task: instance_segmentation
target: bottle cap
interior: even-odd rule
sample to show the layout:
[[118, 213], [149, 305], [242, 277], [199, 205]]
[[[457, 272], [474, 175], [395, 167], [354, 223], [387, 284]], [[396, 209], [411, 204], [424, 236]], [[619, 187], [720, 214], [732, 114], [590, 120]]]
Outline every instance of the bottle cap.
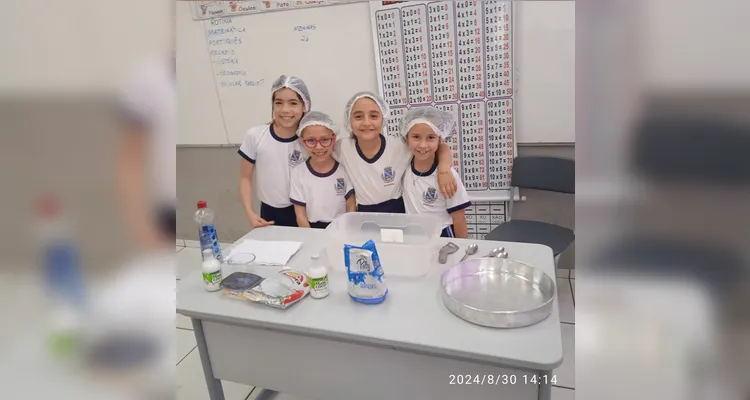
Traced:
[[40, 216], [45, 217], [57, 217], [60, 213], [60, 205], [58, 199], [53, 196], [50, 195], [41, 197], [37, 201], [37, 211]]
[[197, 208], [206, 208], [207, 206], [207, 204], [205, 200], [201, 200], [197, 202]]
[[311, 259], [317, 259], [319, 258], [319, 254], [318, 253], [314, 253], [316, 254], [311, 255]]

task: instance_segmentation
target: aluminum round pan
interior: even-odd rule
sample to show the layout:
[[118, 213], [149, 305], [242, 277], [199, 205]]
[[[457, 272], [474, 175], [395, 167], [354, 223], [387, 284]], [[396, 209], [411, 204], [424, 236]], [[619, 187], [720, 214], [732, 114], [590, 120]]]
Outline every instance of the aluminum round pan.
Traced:
[[550, 314], [555, 294], [555, 283], [551, 277], [539, 270], [529, 265], [508, 259], [496, 258], [480, 258], [466, 260], [446, 270], [441, 276], [442, 298], [445, 306], [455, 315], [469, 322], [483, 326], [501, 328], [515, 328], [531, 325], [543, 320]]

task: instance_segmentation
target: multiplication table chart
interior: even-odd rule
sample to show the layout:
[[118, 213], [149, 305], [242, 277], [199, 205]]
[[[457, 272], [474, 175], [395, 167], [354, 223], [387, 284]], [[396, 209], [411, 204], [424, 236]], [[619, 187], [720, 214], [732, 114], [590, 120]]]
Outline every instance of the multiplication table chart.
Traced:
[[487, 137], [488, 155], [490, 159], [501, 161], [494, 163], [490, 163], [489, 170], [489, 183], [490, 189], [501, 189], [510, 187], [510, 168], [514, 155], [513, 136], [512, 129], [513, 117], [512, 113], [511, 100], [493, 100], [487, 101], [487, 127], [488, 133]]
[[405, 108], [392, 108], [390, 111], [390, 115], [386, 122], [386, 132], [389, 136], [393, 136], [400, 137], [400, 126], [401, 120], [403, 116], [407, 109]]
[[432, 106], [453, 113], [457, 123], [456, 133], [447, 140], [454, 157], [453, 165], [460, 175], [467, 190], [474, 192], [489, 191], [502, 191], [510, 189], [510, 175], [515, 148], [513, 124], [513, 98], [512, 17], [510, 1], [489, 1], [465, 0], [424, 2], [414, 1], [400, 3], [370, 2], [380, 93], [392, 108], [391, 117], [385, 122], [388, 135], [399, 135], [400, 118], [410, 108]]
[[398, 9], [386, 11], [376, 12], [374, 23], [377, 29], [377, 48], [379, 53], [376, 57], [381, 60], [381, 67], [379, 75], [381, 83], [381, 94], [388, 103], [393, 106], [400, 105], [407, 105], [406, 91], [407, 87], [405, 79], [405, 75], [403, 41], [403, 30], [401, 24], [401, 13]]
[[427, 22], [427, 7], [423, 4], [418, 4], [413, 6], [403, 7], [401, 11], [402, 15], [404, 46], [407, 76], [408, 103], [413, 104], [428, 104], [432, 101], [431, 80], [431, 70], [428, 66], [428, 58], [429, 46]]
[[[459, 135], [458, 133], [459, 127], [457, 122], [450, 136], [447, 141], [453, 157], [453, 168], [460, 174], [462, 174], [461, 152], [459, 142]], [[434, 106], [438, 109], [449, 112], [453, 114], [454, 121], [459, 121], [459, 108], [458, 104], [453, 104], [449, 103], [447, 104], [437, 104]]]

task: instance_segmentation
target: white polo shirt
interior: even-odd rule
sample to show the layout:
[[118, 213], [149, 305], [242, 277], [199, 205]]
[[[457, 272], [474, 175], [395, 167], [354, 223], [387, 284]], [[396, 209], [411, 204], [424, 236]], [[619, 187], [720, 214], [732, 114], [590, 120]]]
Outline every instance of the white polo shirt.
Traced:
[[294, 204], [305, 207], [309, 222], [330, 222], [346, 212], [346, 200], [355, 192], [348, 176], [343, 166], [336, 162], [333, 168], [328, 173], [319, 173], [312, 168], [309, 158], [306, 162], [298, 165], [292, 170], [290, 200]]
[[238, 152], [245, 160], [255, 164], [254, 186], [258, 198], [267, 205], [278, 208], [290, 207], [290, 177], [292, 168], [305, 161], [307, 157], [307, 153], [303, 148], [297, 136], [287, 139], [280, 138], [275, 132], [272, 125], [263, 125], [250, 129], [245, 136]]
[[411, 157], [411, 152], [408, 146], [401, 138], [381, 135], [382, 140], [379, 152], [371, 159], [366, 158], [360, 149], [355, 138], [344, 138], [337, 141], [334, 147], [334, 155], [338, 161], [342, 163], [351, 179], [357, 198], [357, 203], [363, 205], [373, 205], [401, 197], [403, 189], [402, 184], [402, 179], [409, 165]]
[[453, 224], [451, 213], [467, 208], [471, 205], [467, 192], [457, 172], [452, 167], [451, 170], [457, 185], [457, 190], [453, 197], [446, 200], [440, 191], [438, 186], [436, 169], [438, 165], [436, 160], [431, 169], [425, 173], [421, 173], [413, 168], [413, 161], [404, 176], [403, 186], [405, 209], [408, 214], [415, 214], [432, 215], [441, 219], [445, 228]]
[[161, 205], [172, 206], [176, 205], [176, 154], [175, 150], [177, 118], [175, 74], [175, 59], [166, 58], [145, 62], [138, 67], [123, 89], [119, 99], [119, 110], [126, 123], [139, 125], [149, 137], [148, 159], [151, 181], [151, 198]]

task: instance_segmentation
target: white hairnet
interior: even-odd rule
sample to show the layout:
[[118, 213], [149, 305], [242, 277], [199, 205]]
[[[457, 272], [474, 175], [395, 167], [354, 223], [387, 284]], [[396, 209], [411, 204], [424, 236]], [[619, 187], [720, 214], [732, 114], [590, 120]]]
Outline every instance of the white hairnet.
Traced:
[[334, 122], [331, 117], [326, 114], [322, 112], [316, 111], [311, 111], [304, 116], [301, 120], [299, 126], [297, 130], [297, 135], [300, 136], [302, 135], [302, 131], [308, 126], [317, 125], [325, 127], [331, 130], [334, 134], [338, 134], [336, 126]]
[[299, 78], [292, 76], [286, 75], [282, 75], [272, 84], [272, 93], [274, 93], [278, 90], [282, 88], [286, 88], [290, 89], [299, 94], [302, 99], [305, 106], [305, 112], [309, 112], [311, 108], [311, 101], [309, 91], [307, 87], [303, 81]]
[[408, 110], [404, 115], [401, 122], [401, 135], [406, 138], [410, 129], [415, 125], [421, 123], [429, 125], [435, 133], [439, 135], [442, 139], [446, 139], [450, 137], [453, 131], [455, 121], [452, 113], [432, 107], [421, 107]]
[[351, 126], [351, 115], [354, 104], [360, 99], [364, 98], [368, 98], [372, 100], [377, 104], [381, 111], [384, 120], [389, 117], [390, 113], [390, 109], [387, 103], [379, 96], [371, 92], [364, 91], [366, 92], [360, 92], [354, 95], [347, 103], [345, 109], [344, 125], [349, 133], [353, 133], [353, 130]]

